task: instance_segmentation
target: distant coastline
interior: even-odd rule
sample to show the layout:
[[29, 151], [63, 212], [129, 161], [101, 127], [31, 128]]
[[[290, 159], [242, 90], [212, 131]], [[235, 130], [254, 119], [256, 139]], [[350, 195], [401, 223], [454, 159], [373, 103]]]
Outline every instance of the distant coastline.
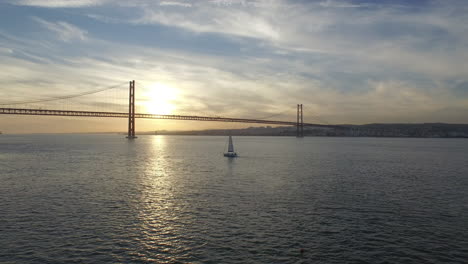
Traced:
[[[338, 128], [310, 127], [304, 127], [304, 136], [309, 137], [389, 137], [412, 138], [468, 138], [468, 124], [427, 123], [413, 124], [391, 124], [375, 123], [377, 124], [354, 125], [344, 124], [338, 125]], [[257, 127], [251, 127], [239, 129], [218, 129], [196, 130], [177, 130], [137, 131], [137, 135], [185, 135], [208, 136], [225, 136], [229, 135], [238, 136], [296, 136], [296, 126], [290, 126], [272, 127], [270, 126], [261, 126]], [[106, 131], [98, 132], [83, 132], [43, 133], [6, 133], [9, 134], [113, 134], [126, 135], [128, 132]]]
[[[420, 124], [377, 124], [355, 125], [340, 125], [340, 128], [328, 128], [304, 127], [304, 136], [344, 137], [400, 137], [423, 138], [468, 138], [468, 124], [425, 123]], [[162, 130], [151, 132], [144, 132], [138, 134], [180, 135], [197, 135], [220, 136], [226, 135], [245, 136], [296, 136], [296, 127], [276, 127], [266, 126], [264, 127], [251, 127], [243, 129], [218, 129], [200, 130], [174, 131]]]

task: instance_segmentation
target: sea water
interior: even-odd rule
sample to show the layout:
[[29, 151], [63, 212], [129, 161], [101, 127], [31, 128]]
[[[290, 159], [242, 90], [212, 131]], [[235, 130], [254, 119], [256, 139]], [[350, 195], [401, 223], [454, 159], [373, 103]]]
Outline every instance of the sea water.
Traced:
[[312, 137], [301, 138], [283, 137], [233, 137], [238, 158], [223, 157], [228, 137], [198, 136], [142, 136], [132, 141], [121, 135], [0, 135], [0, 263], [396, 263], [466, 263], [468, 259], [468, 139], [342, 138]]

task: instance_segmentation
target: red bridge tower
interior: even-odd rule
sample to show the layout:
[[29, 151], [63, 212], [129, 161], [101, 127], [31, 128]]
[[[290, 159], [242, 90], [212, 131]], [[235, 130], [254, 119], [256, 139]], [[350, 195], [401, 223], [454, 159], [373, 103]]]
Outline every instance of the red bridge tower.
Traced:
[[127, 138], [129, 139], [133, 139], [137, 138], [135, 135], [135, 82], [134, 80], [129, 82], [129, 109], [128, 122], [129, 120], [128, 127], [128, 133]]

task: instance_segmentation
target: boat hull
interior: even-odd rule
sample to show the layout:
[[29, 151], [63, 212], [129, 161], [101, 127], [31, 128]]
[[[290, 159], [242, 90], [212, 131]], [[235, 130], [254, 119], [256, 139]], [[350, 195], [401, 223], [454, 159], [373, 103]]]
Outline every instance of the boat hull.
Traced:
[[237, 153], [233, 152], [228, 152], [223, 154], [225, 155], [223, 156], [228, 157], [237, 157]]

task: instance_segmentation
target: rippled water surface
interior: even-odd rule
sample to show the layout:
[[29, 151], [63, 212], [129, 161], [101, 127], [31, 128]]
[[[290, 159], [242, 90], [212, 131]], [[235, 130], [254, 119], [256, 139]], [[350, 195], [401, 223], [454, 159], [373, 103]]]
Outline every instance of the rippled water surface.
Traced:
[[468, 140], [454, 139], [297, 138], [277, 137], [234, 137], [234, 143], [241, 157], [231, 160], [222, 156], [227, 141], [226, 137], [143, 136], [131, 142], [118, 135], [0, 135], [0, 263], [310, 263], [466, 263], [468, 259]]

